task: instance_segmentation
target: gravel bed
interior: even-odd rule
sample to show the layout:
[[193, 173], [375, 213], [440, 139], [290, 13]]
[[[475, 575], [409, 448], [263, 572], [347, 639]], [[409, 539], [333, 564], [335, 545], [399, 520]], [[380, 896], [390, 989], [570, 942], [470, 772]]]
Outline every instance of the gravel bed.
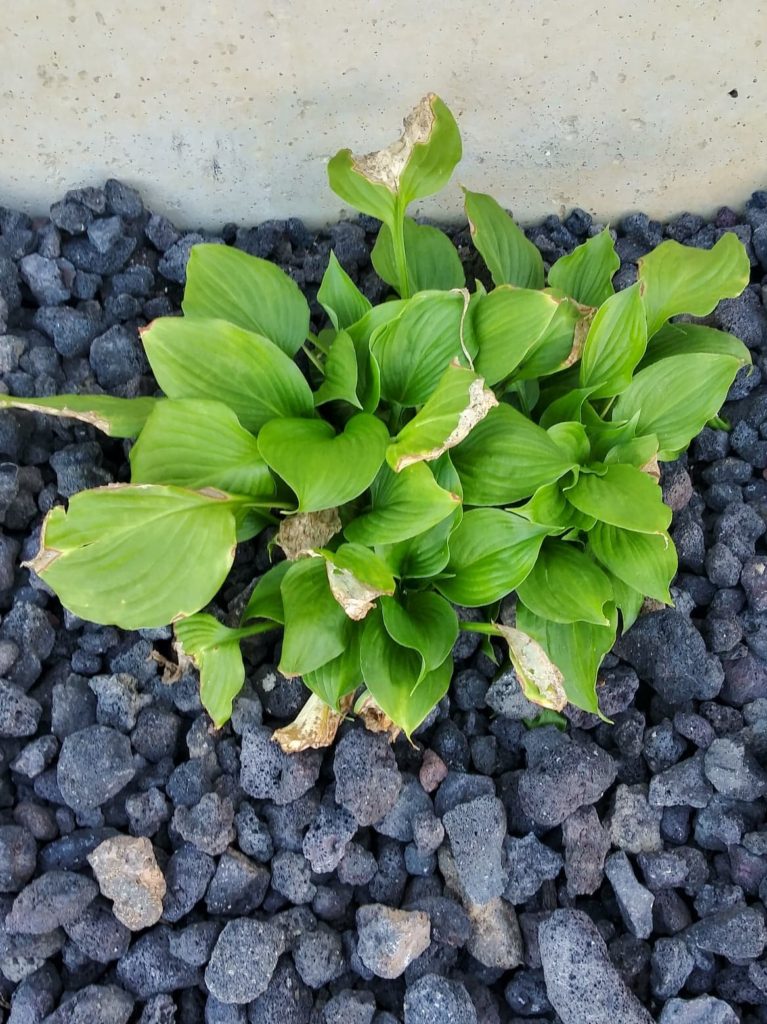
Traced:
[[[200, 706], [194, 673], [164, 683], [162, 659], [170, 654], [169, 630], [126, 632], [79, 621], [18, 563], [35, 552], [42, 514], [80, 489], [127, 478], [126, 445], [87, 428], [20, 413], [0, 413], [0, 1016], [10, 1024], [521, 1024], [767, 1023], [767, 548], [767, 311], [767, 192], [760, 192], [739, 212], [723, 208], [711, 222], [687, 213], [666, 226], [632, 214], [618, 227], [619, 286], [635, 280], [636, 260], [666, 237], [709, 248], [724, 230], [736, 230], [752, 256], [753, 284], [740, 298], [723, 302], [708, 321], [741, 337], [754, 354], [754, 373], [738, 375], [725, 410], [733, 431], [703, 430], [687, 456], [663, 469], [680, 561], [674, 608], [644, 615], [606, 660], [600, 701], [613, 726], [573, 710], [567, 731], [523, 726], [531, 711], [510, 672], [499, 672], [469, 634], [459, 638], [452, 689], [409, 747], [345, 724], [334, 749], [286, 757], [269, 741], [272, 729], [293, 717], [306, 697], [299, 683], [279, 677], [273, 636], [254, 637], [246, 646], [247, 682], [228, 726], [216, 734]], [[100, 390], [124, 396], [154, 393], [136, 327], [178, 309], [191, 245], [216, 240], [277, 261], [305, 290], [320, 327], [315, 295], [331, 249], [373, 301], [384, 294], [368, 260], [377, 224], [365, 218], [313, 234], [299, 220], [185, 233], [146, 209], [136, 191], [114, 181], [69, 193], [38, 220], [0, 207], [0, 387], [15, 395]], [[528, 233], [550, 263], [598, 228], [578, 209], [562, 221], [553, 216]], [[251, 580], [268, 565], [265, 542], [244, 543], [217, 605], [234, 615]], [[463, 227], [452, 233], [471, 278], [485, 276]]]

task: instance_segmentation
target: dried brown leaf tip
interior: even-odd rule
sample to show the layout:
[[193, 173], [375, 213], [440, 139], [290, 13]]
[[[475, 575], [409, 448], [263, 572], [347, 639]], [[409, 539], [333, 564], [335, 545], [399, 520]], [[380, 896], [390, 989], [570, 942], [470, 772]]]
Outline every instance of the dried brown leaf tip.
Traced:
[[172, 647], [177, 660], [167, 657], [155, 648], [150, 653], [150, 658], [162, 667], [161, 681], [165, 684], [171, 685], [179, 681], [188, 670], [195, 667], [194, 659], [187, 655], [178, 641], [174, 641]]
[[335, 566], [331, 561], [326, 561], [326, 568], [329, 585], [332, 595], [350, 619], [357, 621], [363, 620], [375, 606], [375, 598], [386, 595], [391, 597], [394, 593], [394, 589], [379, 589], [361, 581], [349, 570]]
[[313, 693], [292, 723], [273, 732], [272, 740], [277, 743], [284, 753], [296, 753], [309, 749], [323, 748], [331, 745], [341, 724], [353, 701], [353, 694], [343, 698], [340, 704], [340, 712], [335, 710], [316, 697]]
[[642, 472], [646, 473], [657, 481], [660, 481], [660, 468], [657, 455], [654, 455], [650, 460], [640, 467]]
[[286, 517], [281, 523], [274, 540], [283, 550], [288, 560], [293, 560], [310, 555], [318, 548], [325, 546], [331, 538], [341, 531], [342, 524], [337, 507], [316, 512], [298, 514]]
[[400, 735], [401, 730], [383, 711], [372, 696], [368, 694], [355, 709], [367, 730], [376, 733], [386, 733], [391, 743]]
[[563, 676], [560, 670], [551, 660], [541, 645], [527, 634], [513, 627], [498, 625], [498, 629], [508, 644], [513, 667], [525, 696], [531, 701], [541, 706], [558, 711], [562, 710], [567, 703]]
[[399, 139], [384, 149], [353, 158], [353, 168], [370, 182], [382, 185], [394, 192], [398, 191], [400, 178], [409, 160], [415, 145], [428, 142], [435, 120], [432, 104], [436, 96], [431, 93], [424, 97], [409, 115], [404, 119], [403, 132]]

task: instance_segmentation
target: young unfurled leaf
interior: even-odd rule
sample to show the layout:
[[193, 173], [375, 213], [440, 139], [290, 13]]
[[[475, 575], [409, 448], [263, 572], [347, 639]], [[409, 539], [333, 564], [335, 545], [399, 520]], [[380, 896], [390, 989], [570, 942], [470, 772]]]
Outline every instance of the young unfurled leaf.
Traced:
[[428, 196], [440, 190], [447, 182], [461, 156], [460, 134], [451, 113], [436, 95], [429, 93], [405, 119], [403, 135], [397, 141], [385, 149], [354, 158], [349, 149], [341, 150], [328, 164], [329, 185], [336, 194], [356, 209], [379, 219], [391, 227], [397, 208], [403, 212], [411, 201]]
[[585, 464], [589, 460], [590, 450], [590, 442], [584, 425], [577, 421], [565, 421], [554, 424], [547, 429], [548, 435], [558, 446], [569, 460], [575, 463]]
[[723, 235], [710, 250], [684, 246], [673, 240], [667, 240], [638, 261], [638, 276], [641, 296], [645, 305], [649, 338], [673, 315], [684, 313], [702, 317], [710, 313], [721, 299], [738, 297], [750, 280], [750, 263], [743, 245], [735, 234], [728, 232]]
[[282, 581], [291, 564], [290, 560], [277, 563], [265, 572], [258, 581], [242, 614], [240, 621], [244, 624], [254, 619], [263, 618], [279, 624], [284, 624], [285, 618], [281, 587]]
[[269, 339], [289, 356], [293, 356], [305, 341], [309, 327], [309, 308], [305, 298], [294, 281], [272, 262], [249, 255], [237, 249], [223, 245], [201, 244], [192, 248], [186, 270], [186, 284], [182, 306], [185, 316], [224, 320]]
[[174, 399], [212, 399], [223, 403], [233, 410], [244, 427], [254, 432], [271, 419], [279, 417], [309, 417], [314, 415], [313, 397], [308, 384], [296, 364], [270, 340], [227, 322], [199, 317], [167, 317], [155, 321], [141, 332], [142, 341], [157, 382], [168, 397]]
[[497, 629], [508, 645], [511, 661], [524, 695], [531, 701], [543, 707], [558, 711], [562, 710], [567, 702], [562, 673], [537, 641], [517, 628], [497, 624]]
[[451, 458], [464, 487], [464, 501], [469, 505], [498, 505], [507, 504], [530, 496], [542, 485], [556, 481], [575, 465], [546, 432], [521, 413], [505, 403], [490, 411], [461, 444], [452, 450]]
[[393, 544], [379, 546], [378, 551], [397, 577], [405, 579], [427, 579], [441, 572], [447, 564], [449, 556], [448, 539], [452, 531], [460, 520], [462, 513], [461, 508], [456, 508], [451, 514], [433, 527], [406, 540]]
[[544, 269], [543, 260], [539, 251], [495, 200], [486, 194], [470, 192], [464, 188], [465, 207], [473, 242], [486, 264], [496, 285], [509, 284], [522, 288], [541, 289], [544, 284]]
[[340, 724], [353, 703], [353, 695], [347, 698], [341, 711], [336, 710], [317, 695], [312, 693], [293, 722], [274, 731], [272, 739], [284, 753], [296, 753], [309, 749], [321, 749], [329, 746], [333, 743]]
[[323, 420], [275, 419], [264, 426], [258, 436], [259, 450], [267, 465], [292, 488], [298, 498], [300, 512], [311, 512], [338, 506], [355, 498], [370, 486], [384, 460], [388, 436], [385, 425], [379, 419], [361, 412], [348, 421], [343, 432], [337, 435], [331, 425]]
[[285, 628], [279, 670], [286, 676], [304, 675], [321, 667], [342, 653], [350, 641], [353, 623], [332, 595], [329, 585], [324, 560], [320, 557], [299, 559], [292, 563], [282, 579], [281, 588], [285, 619]]
[[371, 308], [371, 303], [360, 291], [343, 268], [332, 250], [331, 250], [328, 264], [316, 297], [327, 313], [336, 330], [341, 331], [359, 321]]
[[[410, 218], [404, 218], [404, 246], [406, 255], [410, 295], [426, 290], [447, 290], [464, 287], [465, 282], [464, 271], [455, 246], [443, 232], [435, 227], [419, 224]], [[371, 254], [371, 261], [378, 276], [398, 292], [400, 283], [395, 257], [391, 231], [387, 224], [383, 224], [380, 230]]]
[[240, 640], [266, 630], [267, 626], [262, 625], [233, 629], [227, 627], [209, 614], [199, 613], [177, 621], [175, 625], [175, 633], [184, 653], [192, 659], [200, 672], [200, 699], [218, 729], [228, 721], [232, 713], [232, 702], [242, 688], [246, 676], [240, 646]]
[[363, 409], [357, 393], [358, 377], [358, 358], [354, 343], [346, 331], [340, 330], [333, 341], [324, 366], [324, 380], [314, 396], [315, 407], [331, 401], [344, 401], [359, 409]]
[[556, 540], [545, 540], [532, 570], [517, 589], [520, 598], [529, 609], [539, 616], [557, 622], [587, 621], [605, 625], [609, 623], [604, 608], [614, 598], [609, 578], [593, 560], [577, 545]]
[[644, 354], [647, 342], [647, 326], [638, 283], [612, 296], [601, 306], [591, 324], [584, 346], [580, 364], [580, 383], [582, 387], [594, 387], [591, 399], [609, 397], [619, 394], [627, 388], [631, 382], [633, 372]]
[[670, 605], [669, 585], [677, 570], [676, 550], [668, 534], [657, 535], [630, 531], [603, 523], [597, 523], [588, 538], [588, 545], [598, 559], [613, 574], [635, 590]]
[[530, 499], [524, 505], [516, 506], [514, 510], [516, 514], [523, 516], [531, 522], [550, 528], [551, 533], [563, 532], [580, 526], [584, 515], [573, 507], [565, 498], [559, 483], [554, 483], [540, 487]]
[[361, 544], [347, 543], [341, 545], [335, 552], [323, 551], [331, 593], [351, 619], [358, 621], [364, 618], [375, 605], [376, 598], [386, 595], [392, 595], [395, 590], [395, 581], [385, 562], [368, 548]]
[[484, 380], [471, 370], [455, 362], [448, 367], [431, 396], [416, 415], [399, 433], [387, 447], [386, 457], [389, 464], [397, 473], [416, 462], [436, 460], [445, 452], [460, 443], [476, 425], [498, 402], [493, 392], [485, 386]]
[[657, 479], [659, 478], [659, 471], [656, 458], [659, 444], [657, 436], [651, 434], [640, 436], [616, 445], [608, 450], [604, 458], [604, 463], [627, 463], [648, 472]]
[[468, 607], [480, 607], [501, 599], [520, 585], [533, 568], [548, 528], [532, 523], [517, 515], [498, 509], [485, 508], [468, 511], [451, 536], [449, 543], [450, 557], [447, 570], [451, 575], [434, 581], [439, 590], [453, 603]]
[[417, 406], [427, 401], [452, 360], [463, 357], [461, 341], [461, 323], [464, 311], [464, 297], [459, 291], [449, 292], [423, 292], [411, 298], [400, 316], [375, 332], [370, 344], [370, 349], [381, 370], [381, 394], [386, 400], [406, 406]]
[[537, 641], [561, 672], [563, 677], [563, 684], [568, 701], [581, 709], [603, 717], [600, 710], [596, 691], [597, 673], [602, 660], [614, 643], [617, 627], [617, 614], [613, 611], [610, 616], [610, 625], [604, 626], [586, 622], [558, 623], [541, 618], [533, 613], [521, 601], [517, 606], [517, 627]]
[[292, 561], [326, 545], [342, 528], [342, 523], [336, 507], [313, 512], [293, 514], [282, 519], [274, 541], [284, 552], [287, 559]]
[[360, 645], [363, 623], [354, 624], [349, 636], [347, 645], [340, 654], [313, 671], [305, 673], [302, 678], [311, 691], [332, 708], [340, 708], [344, 698], [358, 689], [362, 683], [362, 675], [360, 663]]
[[128, 399], [103, 395], [70, 394], [39, 398], [0, 394], [0, 409], [16, 409], [42, 413], [65, 419], [74, 419], [95, 427], [110, 437], [130, 438], [138, 436], [150, 414], [160, 400], [148, 396]]
[[661, 490], [656, 482], [638, 469], [629, 465], [613, 464], [605, 467], [604, 473], [581, 473], [576, 483], [563, 489], [567, 500], [583, 513], [608, 524], [643, 533], [664, 533], [671, 520], [671, 510], [663, 504]]
[[68, 511], [57, 505], [44, 520], [39, 553], [28, 565], [56, 592], [64, 605], [77, 615], [90, 621], [133, 629], [157, 627], [195, 613], [212, 599], [227, 576], [234, 557], [236, 534], [236, 503], [221, 491], [193, 491], [171, 486], [118, 484], [81, 492], [70, 498]]
[[422, 662], [418, 683], [429, 673], [438, 668], [450, 654], [459, 632], [458, 620], [455, 611], [445, 599], [434, 593], [413, 591], [398, 599], [390, 597], [382, 599], [381, 604], [384, 625], [390, 636], [401, 646], [415, 651], [420, 655]]
[[195, 489], [214, 487], [230, 493], [257, 496], [266, 502], [275, 494], [275, 485], [268, 468], [259, 453], [256, 438], [242, 427], [233, 411], [219, 402], [200, 400], [168, 400], [158, 403], [148, 418], [140, 437], [130, 452], [131, 478], [134, 483], [170, 484]]
[[609, 229], [606, 228], [569, 253], [557, 260], [550, 269], [548, 277], [549, 286], [559, 290], [584, 305], [595, 307], [600, 306], [614, 294], [612, 279], [620, 266], [620, 259], [615, 251], [614, 243]]
[[371, 546], [396, 543], [414, 537], [436, 525], [452, 513], [460, 504], [460, 497], [440, 487], [426, 463], [417, 463], [396, 474], [387, 465], [383, 466], [371, 488], [369, 507], [345, 526], [344, 532], [347, 540]]
[[651, 364], [637, 373], [630, 385], [617, 399], [612, 412], [613, 418], [626, 420], [636, 416], [636, 433], [657, 435], [660, 447], [658, 457], [661, 461], [675, 458], [677, 453], [683, 450], [721, 406], [742, 362], [729, 355], [698, 353], [665, 358]]
[[478, 350], [475, 367], [491, 386], [508, 377], [535, 347], [550, 325], [559, 305], [556, 299], [542, 291], [504, 286], [500, 286], [478, 300], [473, 311], [473, 328]]

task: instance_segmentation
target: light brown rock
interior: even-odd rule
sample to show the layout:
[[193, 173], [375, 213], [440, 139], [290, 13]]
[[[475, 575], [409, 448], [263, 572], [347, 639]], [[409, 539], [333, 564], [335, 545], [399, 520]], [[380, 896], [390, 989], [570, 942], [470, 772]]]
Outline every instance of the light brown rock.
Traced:
[[421, 911], [407, 911], [397, 910], [381, 904], [369, 904], [359, 908], [356, 915], [358, 938], [357, 952], [364, 965], [378, 977], [391, 980], [401, 976], [409, 964], [424, 952], [430, 945], [431, 922], [428, 915]]
[[164, 876], [156, 861], [152, 844], [147, 837], [122, 836], [106, 839], [87, 857], [97, 879], [102, 894], [113, 901], [113, 911], [116, 918], [132, 931], [137, 931], [155, 924], [162, 915], [166, 884]]

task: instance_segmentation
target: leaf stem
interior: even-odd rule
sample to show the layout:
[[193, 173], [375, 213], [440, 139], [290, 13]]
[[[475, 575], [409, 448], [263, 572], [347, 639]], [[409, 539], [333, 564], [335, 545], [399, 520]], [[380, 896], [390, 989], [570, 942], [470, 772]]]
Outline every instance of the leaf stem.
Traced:
[[503, 635], [499, 627], [491, 623], [465, 621], [459, 620], [459, 629], [463, 631], [474, 632], [489, 636], [496, 636], [500, 637]]
[[410, 299], [410, 291], [404, 237], [404, 212], [400, 207], [400, 202], [398, 197], [395, 207], [393, 223], [391, 231], [395, 263], [399, 284], [399, 292], [402, 299]]
[[326, 355], [329, 353], [330, 345], [321, 339], [313, 332], [309, 331], [307, 334], [307, 340], [317, 348], [321, 352]]
[[309, 360], [324, 377], [325, 372], [323, 366], [313, 352], [309, 348], [305, 342], [301, 347]]

